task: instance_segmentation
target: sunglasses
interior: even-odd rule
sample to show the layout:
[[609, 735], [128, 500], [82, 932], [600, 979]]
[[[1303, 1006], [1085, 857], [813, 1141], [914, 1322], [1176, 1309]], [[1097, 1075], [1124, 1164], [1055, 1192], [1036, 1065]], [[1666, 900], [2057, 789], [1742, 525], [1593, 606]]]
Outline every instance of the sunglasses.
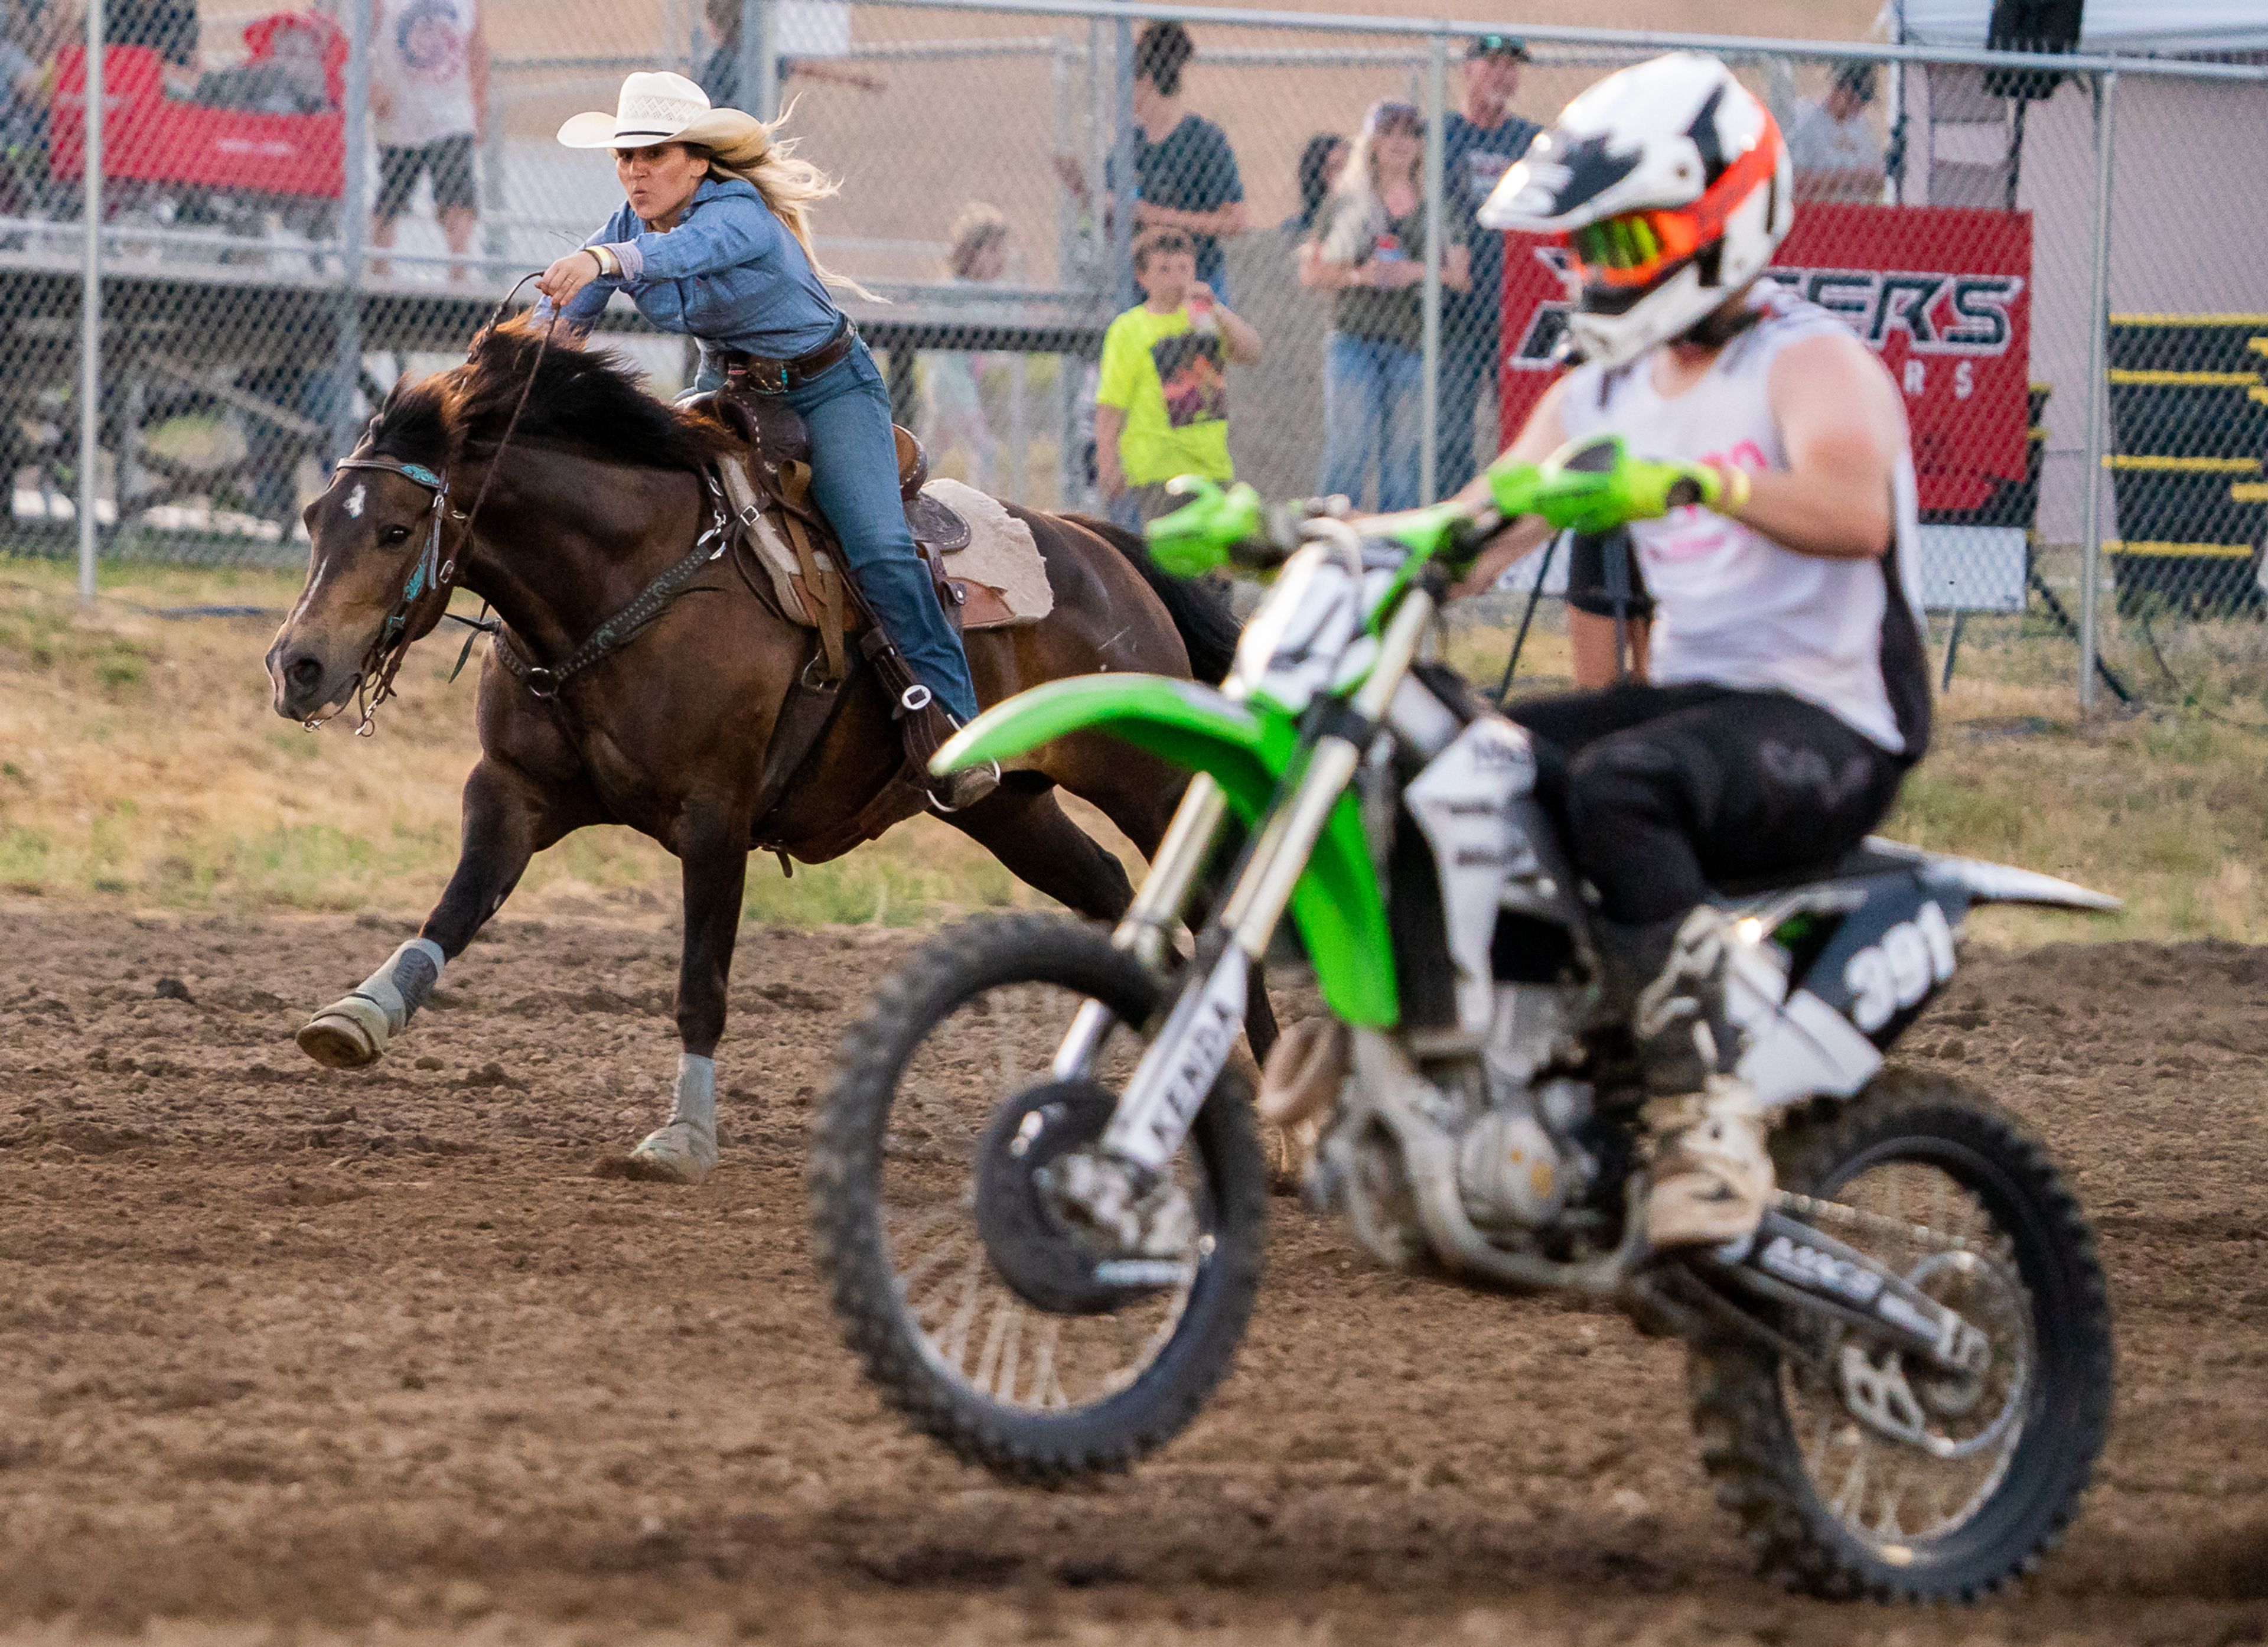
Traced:
[[1423, 116], [1416, 106], [1404, 102], [1381, 102], [1373, 107], [1368, 118], [1368, 124], [1373, 133], [1392, 131], [1408, 134], [1422, 134], [1424, 128]]

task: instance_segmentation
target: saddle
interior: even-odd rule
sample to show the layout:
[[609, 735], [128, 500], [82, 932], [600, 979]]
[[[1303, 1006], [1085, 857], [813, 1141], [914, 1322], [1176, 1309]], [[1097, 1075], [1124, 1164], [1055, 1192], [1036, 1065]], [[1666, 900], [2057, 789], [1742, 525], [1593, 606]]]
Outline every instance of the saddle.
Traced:
[[[714, 476], [734, 521], [734, 565], [744, 551], [768, 577], [770, 602], [784, 617], [815, 631], [816, 646], [783, 702], [759, 776], [751, 845], [811, 862], [824, 861], [875, 836], [926, 805], [926, 764], [951, 724], [933, 707], [911, 709], [909, 690], [928, 697], [846, 574], [833, 531], [810, 495], [811, 436], [800, 414], [775, 398], [722, 391], [693, 401], [747, 442], [745, 457], [719, 461]], [[958, 631], [1037, 622], [1053, 607], [1046, 571], [1030, 529], [996, 500], [951, 480], [929, 482], [927, 454], [911, 432], [895, 426], [902, 506], [941, 609]], [[906, 743], [900, 771], [841, 824], [818, 838], [784, 838], [776, 822], [779, 808], [835, 720], [849, 683], [863, 664], [878, 677]], [[767, 584], [741, 573], [763, 599]]]

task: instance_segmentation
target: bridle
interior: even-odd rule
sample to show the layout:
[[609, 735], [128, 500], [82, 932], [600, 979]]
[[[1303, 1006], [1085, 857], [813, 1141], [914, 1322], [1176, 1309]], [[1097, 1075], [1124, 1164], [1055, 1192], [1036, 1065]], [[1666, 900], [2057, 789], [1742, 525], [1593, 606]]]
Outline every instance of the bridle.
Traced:
[[[460, 550], [471, 544], [471, 531], [528, 400], [561, 315], [556, 307], [539, 342], [517, 402], [468, 511], [449, 506], [450, 484], [446, 473], [383, 453], [364, 453], [383, 416], [373, 417], [354, 454], [338, 462], [335, 469], [373, 470], [397, 475], [431, 493], [426, 543], [410, 567], [401, 591], [363, 661], [351, 690], [358, 713], [357, 736], [372, 736], [378, 709], [394, 695], [394, 683], [411, 646], [449, 617], [472, 629], [455, 669], [460, 672], [476, 634], [497, 631], [484, 603], [482, 618], [463, 620], [446, 611], [460, 568], [458, 554], [443, 554], [443, 517], [462, 523], [457, 540]], [[467, 354], [470, 362], [526, 282], [535, 277], [532, 273], [517, 281], [475, 336]], [[312, 732], [345, 711], [344, 700], [337, 708], [301, 723]]]
[[[443, 557], [441, 543], [444, 513], [469, 525], [470, 513], [447, 509], [449, 489], [446, 478], [430, 468], [383, 454], [344, 458], [335, 467], [339, 469], [370, 469], [394, 474], [430, 491], [429, 527], [424, 549], [413, 562], [404, 584], [363, 662], [353, 688], [359, 715], [357, 735], [372, 736], [376, 712], [394, 693], [394, 681], [411, 644], [438, 624], [438, 614], [425, 619], [417, 609], [438, 596], [444, 609], [455, 584], [456, 556]], [[308, 730], [315, 730], [345, 710], [343, 701], [339, 708], [302, 722]]]

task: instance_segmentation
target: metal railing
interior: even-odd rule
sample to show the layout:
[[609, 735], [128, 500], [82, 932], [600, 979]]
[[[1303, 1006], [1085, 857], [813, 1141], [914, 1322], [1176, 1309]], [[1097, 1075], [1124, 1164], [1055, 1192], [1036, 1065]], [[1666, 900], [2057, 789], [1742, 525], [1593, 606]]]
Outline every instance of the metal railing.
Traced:
[[[1234, 305], [1264, 333], [1261, 366], [1228, 369], [1229, 443], [1239, 468], [1271, 492], [1313, 489], [1334, 471], [1434, 497], [1506, 434], [1544, 363], [1518, 352], [1550, 305], [1498, 307], [1453, 290], [1474, 178], [1446, 152], [1466, 41], [1504, 24], [1094, 0], [863, 0], [849, 11], [848, 48], [802, 62], [834, 78], [785, 82], [812, 151], [846, 187], [820, 214], [821, 252], [889, 302], [849, 305], [887, 358], [902, 417], [923, 422], [943, 461], [1035, 505], [1102, 507], [1088, 446], [1092, 366], [1111, 315], [1133, 304], [1134, 210], [1109, 203], [1147, 164], [1135, 87], [1137, 30], [1171, 18], [1197, 32], [1186, 105], [1219, 125], [1241, 171], [1248, 227], [1219, 243]], [[2246, 333], [2268, 233], [2222, 204], [2268, 161], [2268, 76], [2262, 63], [1749, 38], [1535, 25], [1515, 112], [1542, 122], [1598, 72], [1669, 48], [1720, 55], [1791, 122], [1849, 68], [1879, 70], [1889, 94], [1856, 117], [1884, 152], [1881, 202], [1913, 210], [1911, 271], [1970, 268], [1948, 198], [2025, 225], [2021, 288], [2029, 401], [2001, 370], [1989, 403], [1933, 398], [1966, 393], [1955, 355], [1907, 329], [1897, 348], [1930, 463], [1990, 447], [1991, 499], [1948, 489], [1931, 519], [1948, 553], [1999, 555], [2040, 610], [2072, 609], [2077, 699], [2089, 711], [2129, 621], [2248, 622], [2261, 608], [2261, 539], [2267, 523], [2268, 386], [2268, 318]], [[556, 150], [551, 126], [637, 67], [701, 73], [720, 47], [759, 113], [780, 104], [783, 14], [766, 0], [740, 0], [736, 45], [707, 38], [680, 4], [652, 18], [589, 0], [488, 0], [492, 87], [472, 152], [476, 235], [458, 249], [431, 208], [407, 208], [393, 249], [370, 240], [392, 119], [373, 100], [387, 0], [339, 0], [346, 55], [328, 114], [345, 158], [329, 192], [146, 176], [150, 107], [102, 96], [104, 5], [87, 12], [83, 166], [57, 168], [35, 144], [0, 206], [0, 383], [10, 392], [18, 538], [54, 537], [65, 494], [85, 587], [105, 548], [130, 540], [162, 553], [161, 511], [269, 522], [243, 552], [283, 553], [298, 499], [360, 429], [378, 383], [446, 356], [517, 276], [577, 242], [615, 204], [606, 168]], [[1422, 279], [1390, 350], [1407, 387], [1375, 391], [1336, 363], [1354, 314], [1299, 286], [1290, 159], [1310, 132], [1351, 133], [1370, 100], [1392, 94], [1421, 108]], [[1009, 249], [976, 279], [946, 269], [955, 227], [976, 201], [995, 206]], [[619, 311], [607, 323], [666, 390], [685, 354]], [[2058, 77], [2052, 95], [2029, 102], [1992, 92], [2014, 70]], [[120, 133], [128, 144], [107, 183], [93, 159]], [[2214, 131], [2211, 153], [2177, 145], [2176, 128]], [[2005, 140], [2006, 155], [1977, 164], [1953, 151]], [[880, 95], [842, 82], [845, 71], [888, 78]], [[1969, 595], [1940, 603], [1956, 624]]]

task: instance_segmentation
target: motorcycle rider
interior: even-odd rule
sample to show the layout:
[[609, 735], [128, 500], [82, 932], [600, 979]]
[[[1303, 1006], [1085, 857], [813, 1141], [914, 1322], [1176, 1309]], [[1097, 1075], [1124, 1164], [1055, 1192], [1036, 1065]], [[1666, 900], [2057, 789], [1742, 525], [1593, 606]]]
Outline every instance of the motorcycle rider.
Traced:
[[[1530, 700], [1510, 712], [1536, 739], [1542, 792], [1564, 822], [1575, 862], [1599, 895], [1598, 939], [1609, 1001], [1628, 1010], [1647, 1088], [1654, 1148], [1647, 1237], [1656, 1247], [1746, 1243], [1775, 1188], [1762, 1104], [1734, 1072], [1742, 1047], [1725, 1010], [1729, 920], [1707, 902], [1712, 884], [1833, 862], [1879, 823], [1927, 741], [1931, 705], [1913, 570], [1915, 484], [1901, 393], [1876, 357], [1836, 318], [1760, 277], [1793, 219], [1791, 160], [1770, 113], [1714, 58], [1681, 52], [1620, 70], [1579, 96], [1502, 181], [1479, 214], [1484, 226], [1564, 235], [1572, 303], [1567, 332], [1581, 360], [1543, 397], [1509, 451], [1530, 462], [1594, 433], [1619, 434], [1634, 455], [1688, 465], [1705, 500], [1630, 526], [1655, 609], [1647, 681]], [[1517, 521], [1483, 553], [1463, 588], [1484, 589], [1550, 530], [1532, 517]], [[1465, 495], [1485, 503], [1485, 477]]]

